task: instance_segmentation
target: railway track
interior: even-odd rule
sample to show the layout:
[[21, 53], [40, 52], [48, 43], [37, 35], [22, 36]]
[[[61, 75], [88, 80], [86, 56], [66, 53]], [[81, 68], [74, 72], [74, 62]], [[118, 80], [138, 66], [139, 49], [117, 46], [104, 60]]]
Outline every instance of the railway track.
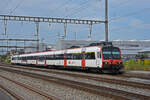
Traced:
[[9, 94], [14, 98], [12, 99], [19, 100], [24, 100], [24, 99], [11, 90], [0, 84], [0, 88], [7, 92]]
[[[122, 72], [123, 74], [115, 75], [115, 76], [118, 76], [123, 78], [140, 78], [140, 79], [146, 79], [146, 80], [150, 80], [150, 78], [149, 75], [146, 74], [135, 74], [135, 73], [133, 74], [132, 73], [128, 73], [126, 74], [126, 72]], [[16, 65], [15, 66], [10, 64], [3, 64], [2, 62], [0, 65], [2, 65], [2, 66], [6, 66], [6, 67], [15, 67], [15, 68], [19, 68], [21, 67], [25, 69], [31, 68], [31, 70], [37, 70], [38, 71], [39, 70], [40, 71], [40, 69], [36, 69], [36, 67], [34, 67], [34, 68], [30, 66], [26, 67], [20, 65], [20, 66], [19, 65]], [[91, 74], [93, 74], [93, 72], [90, 72]], [[79, 70], [74, 72], [78, 72]], [[94, 72], [94, 74], [98, 72]], [[6, 65], [7, 65], [7, 66]], [[18, 66], [18, 67], [17, 66]], [[33, 69], [32, 68], [33, 68]], [[81, 70], [80, 71], [81, 71]], [[83, 72], [83, 71], [82, 71]], [[111, 75], [111, 74], [110, 75]]]
[[133, 73], [135, 74], [127, 73], [128, 74], [125, 73], [119, 76], [123, 77], [127, 78], [125, 77], [129, 78], [133, 78], [132, 77], [136, 78], [147, 79], [145, 80], [150, 80], [150, 76], [149, 78], [150, 74], [149, 75], [145, 74], [137, 74]]
[[106, 78], [93, 76], [87, 75], [76, 74], [72, 73], [68, 73], [56, 71], [48, 70], [44, 70], [28, 67], [18, 67], [10, 65], [7, 66], [7, 67], [25, 69], [26, 70], [30, 70], [44, 72], [56, 74], [59, 74], [73, 77], [78, 78], [83, 78], [92, 80], [100, 82], [104, 82], [114, 84], [123, 85], [133, 87], [144, 89], [149, 89], [150, 91], [150, 85], [149, 87], [150, 84], [139, 83], [135, 82], [128, 81], [115, 79]]
[[[2, 78], [16, 84], [17, 85], [18, 85], [33, 92], [48, 99], [49, 100], [61, 100], [58, 98], [53, 96], [46, 93], [44, 93], [44, 92], [29, 86], [19, 82], [13, 80], [4, 76], [0, 75], [0, 78]], [[1, 85], [0, 84], [0, 88], [4, 89], [6, 91], [11, 95], [17, 100], [26, 100], [24, 99], [20, 96], [17, 95], [17, 94], [10, 90]]]
[[46, 81], [55, 83], [61, 85], [65, 85], [65, 86], [81, 90], [87, 92], [95, 94], [104, 96], [112, 98], [116, 100], [128, 100], [132, 99], [133, 100], [133, 99], [138, 100], [148, 100], [150, 97], [150, 96], [147, 96], [139, 94], [129, 92], [121, 90], [114, 89], [106, 87], [99, 86], [86, 83], [74, 81], [69, 80], [55, 77], [44, 75], [33, 73], [23, 71], [15, 70], [16, 69], [3, 68], [1, 67], [0, 69], [6, 71], [19, 74], [30, 77], [35, 78], [36, 78]]

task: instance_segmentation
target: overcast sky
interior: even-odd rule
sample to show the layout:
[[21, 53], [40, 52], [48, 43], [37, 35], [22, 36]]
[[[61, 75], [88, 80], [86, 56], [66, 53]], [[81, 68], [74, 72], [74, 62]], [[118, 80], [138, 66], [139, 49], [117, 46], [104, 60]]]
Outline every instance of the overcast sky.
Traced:
[[[0, 14], [23, 16], [34, 16], [51, 17], [72, 18], [87, 19], [91, 19], [104, 20], [104, 1], [106, 0], [0, 0]], [[109, 2], [109, 40], [150, 40], [150, 0], [108, 0]], [[35, 23], [31, 22], [15, 22], [9, 21], [8, 23], [7, 34], [8, 32], [10, 38], [34, 38], [35, 30]], [[51, 43], [55, 43], [57, 39], [57, 34], [60, 33], [62, 37], [64, 32], [63, 29], [64, 28], [63, 24], [44, 23], [40, 23], [40, 40], [42, 40], [45, 42]], [[70, 40], [75, 38], [75, 31], [77, 34], [77, 39], [80, 40], [86, 40], [88, 39], [89, 31], [89, 25], [69, 25], [68, 23], [67, 30], [67, 37], [66, 39]], [[104, 24], [100, 24], [98, 25], [93, 25], [92, 35], [92, 39], [95, 40], [104, 40]], [[0, 21], [0, 34], [4, 33], [3, 21]], [[5, 37], [1, 35], [0, 35], [0, 37]]]

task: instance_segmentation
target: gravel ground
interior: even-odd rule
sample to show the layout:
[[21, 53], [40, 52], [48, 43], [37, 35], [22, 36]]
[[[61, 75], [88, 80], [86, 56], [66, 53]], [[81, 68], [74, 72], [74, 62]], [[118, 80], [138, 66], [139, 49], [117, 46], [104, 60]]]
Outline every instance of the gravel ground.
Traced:
[[135, 78], [128, 78], [127, 81], [130, 81], [140, 83], [149, 84], [150, 86], [150, 80], [143, 79]]
[[[29, 77], [27, 77], [20, 75], [8, 72], [2, 71], [0, 71], [0, 74], [6, 76], [4, 77], [8, 77], [12, 79], [26, 84], [39, 89], [51, 95], [57, 96], [58, 97], [62, 99], [63, 100], [112, 100], [109, 98], [104, 97], [96, 95], [95, 95], [88, 93], [86, 93], [86, 92], [75, 89], [70, 88], [63, 86], [58, 85], [53, 83], [48, 83], [50, 82], [43, 81], [39, 79], [33, 79]], [[24, 92], [24, 96], [25, 95], [28, 97], [27, 100], [36, 100], [34, 99], [29, 99], [29, 97], [32, 97], [32, 94], [26, 91], [27, 92]], [[5, 82], [5, 80], [1, 80], [1, 82]], [[21, 91], [25, 91], [26, 90], [19, 90]], [[6, 84], [7, 85], [11, 87], [12, 88], [10, 85]], [[35, 99], [38, 100], [40, 99]], [[16, 89], [15, 87], [14, 89]], [[17, 92], [19, 92], [18, 90]]]
[[1, 100], [14, 100], [16, 99], [4, 90], [0, 88], [0, 96]]
[[[52, 69], [48, 69], [40, 68], [41, 71], [42, 70], [50, 70], [58, 72], [72, 73], [77, 74], [86, 75], [95, 76], [101, 78], [115, 79], [127, 81], [135, 82], [139, 83], [150, 84], [150, 80], [143, 79], [131, 77], [131, 78], [120, 77], [119, 75], [113, 75], [99, 74], [95, 73], [97, 74], [89, 73], [85, 73], [84, 71], [82, 72], [71, 71], [63, 70]], [[150, 75], [150, 72], [146, 71], [127, 71], [126, 75], [127, 73], [131, 73], [134, 74], [132, 73], [138, 74], [135, 72], [138, 72], [140, 74], [145, 73], [146, 75]], [[38, 68], [34, 67], [35, 69], [40, 69]], [[19, 69], [23, 71], [25, 70], [23, 69]], [[23, 66], [17, 66], [20, 67], [25, 67]], [[35, 71], [29, 70], [30, 71], [34, 72]], [[45, 73], [47, 73], [46, 71]]]
[[126, 73], [137, 74], [149, 74], [150, 76], [150, 71], [125, 71]]
[[46, 98], [40, 96], [34, 93], [29, 90], [19, 86], [20, 85], [16, 85], [16, 84], [6, 80], [2, 78], [0, 78], [0, 85], [1, 83], [4, 87], [8, 88], [14, 92], [18, 95], [24, 98], [26, 99], [24, 100], [46, 100]]
[[[146, 95], [149, 96], [150, 94], [150, 90], [145, 89], [141, 89], [128, 86], [119, 85], [113, 84], [102, 82], [100, 82], [88, 79], [80, 78], [72, 77], [64, 75], [54, 74], [46, 72], [33, 71], [31, 70], [29, 71], [28, 69], [28, 72], [31, 72], [40, 74], [45, 75], [52, 76], [65, 79], [77, 81], [81, 82], [88, 83], [95, 85], [107, 87], [115, 89], [122, 90], [129, 92], [140, 94]], [[105, 75], [101, 75], [103, 76], [98, 76], [98, 77], [102, 78], [101, 77], [105, 78], [104, 77], [117, 79], [121, 80], [125, 80], [130, 81], [130, 79], [126, 78], [123, 79], [119, 77], [120, 78], [117, 77]], [[20, 70], [25, 71], [24, 69], [20, 69]], [[87, 74], [83, 73], [84, 74], [86, 75]], [[95, 76], [96, 76], [98, 75], [94, 75]], [[69, 71], [68, 73], [70, 73]], [[92, 73], [92, 77], [93, 75]], [[133, 79], [132, 81], [134, 81]]]

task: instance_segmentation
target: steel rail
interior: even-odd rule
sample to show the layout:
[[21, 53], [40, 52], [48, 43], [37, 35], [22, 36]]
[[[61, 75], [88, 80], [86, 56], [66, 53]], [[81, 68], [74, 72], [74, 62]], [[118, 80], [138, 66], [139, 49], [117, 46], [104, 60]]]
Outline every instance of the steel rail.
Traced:
[[[29, 70], [38, 71], [52, 73], [56, 74], [60, 74], [70, 76], [79, 78], [83, 78], [90, 79], [95, 81], [104, 82], [108, 83], [115, 84], [123, 85], [133, 87], [144, 89], [149, 89], [150, 91], [150, 87], [149, 84], [140, 83], [128, 81], [115, 79], [105, 78], [93, 76], [87, 75], [76, 74], [72, 73], [58, 72], [59, 71], [55, 72], [57, 71], [48, 70], [44, 70], [32, 68], [26, 67], [19, 67], [13, 66], [15, 68], [25, 69]], [[9, 66], [6, 67], [12, 66], [10, 64]]]
[[74, 81], [69, 80], [55, 77], [44, 75], [33, 73], [22, 71], [12, 69], [4, 68], [1, 67], [0, 69], [6, 71], [14, 73], [19, 74], [30, 77], [40, 79], [46, 81], [51, 82], [62, 85], [76, 89], [77, 89], [87, 92], [95, 94], [100, 95], [107, 97], [111, 97], [111, 98], [124, 100], [137, 99], [145, 99], [145, 100], [150, 98], [150, 96], [147, 96], [140, 94], [133, 93], [121, 90], [114, 89], [106, 87], [99, 86], [86, 83]]
[[[50, 100], [61, 100], [53, 96], [43, 92], [39, 90], [24, 84], [13, 80], [4, 76], [0, 75], [1, 78], [5, 79], [14, 83], [29, 90], [42, 96], [49, 99]], [[18, 98], [18, 100], [19, 100], [19, 99]]]
[[24, 99], [9, 89], [0, 84], [0, 88], [2, 89], [12, 96], [14, 99], [19, 100], [24, 100]]

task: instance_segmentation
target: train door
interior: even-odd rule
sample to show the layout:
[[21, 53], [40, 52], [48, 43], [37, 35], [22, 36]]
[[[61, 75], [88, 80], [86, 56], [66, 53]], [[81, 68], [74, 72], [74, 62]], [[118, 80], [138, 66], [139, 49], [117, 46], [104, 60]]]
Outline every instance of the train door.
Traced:
[[26, 55], [26, 64], [28, 64], [28, 59]]
[[36, 60], [36, 65], [38, 65], [38, 56], [35, 56]]
[[81, 62], [82, 68], [85, 68], [85, 48], [83, 48], [82, 51], [82, 58]]
[[101, 67], [102, 63], [101, 55], [101, 51], [98, 49], [96, 53], [97, 57], [96, 55], [96, 59], [97, 67]]
[[44, 65], [46, 68], [47, 64], [46, 59], [47, 61], [46, 54], [44, 57]]
[[64, 67], [68, 66], [67, 65], [67, 52], [65, 50], [64, 55]]

